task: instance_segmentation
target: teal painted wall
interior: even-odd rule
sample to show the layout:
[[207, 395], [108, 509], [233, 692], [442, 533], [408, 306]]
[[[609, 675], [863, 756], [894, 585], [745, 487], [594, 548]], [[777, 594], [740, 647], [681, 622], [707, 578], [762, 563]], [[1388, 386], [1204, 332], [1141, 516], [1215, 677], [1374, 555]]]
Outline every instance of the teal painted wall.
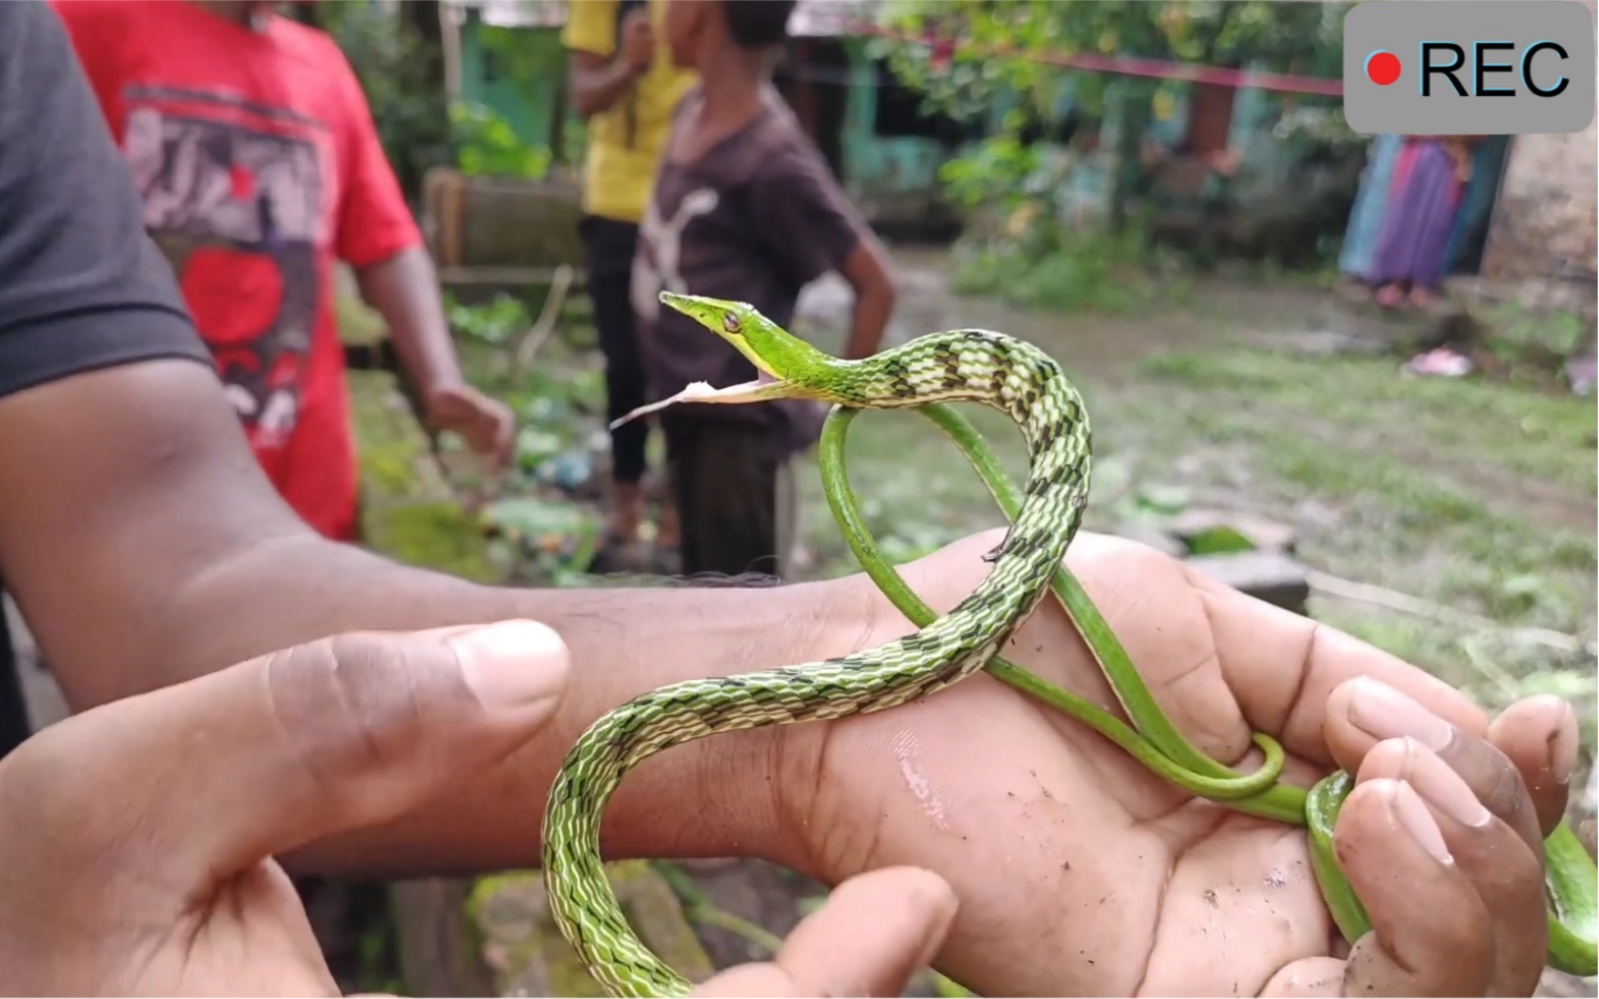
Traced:
[[843, 139], [846, 176], [853, 194], [892, 195], [929, 190], [937, 187], [937, 171], [947, 157], [943, 147], [933, 140], [899, 137], [879, 137], [872, 132], [876, 115], [878, 91], [872, 83], [874, 67], [866, 55], [864, 40], [848, 39], [845, 44], [850, 57], [851, 83]]
[[[531, 145], [548, 145], [551, 137], [551, 117], [558, 95], [564, 59], [558, 28], [506, 28], [483, 24], [478, 12], [469, 8], [460, 32], [461, 100], [487, 106], [504, 117], [522, 141]], [[541, 63], [550, 69], [531, 80], [517, 80], [503, 67], [485, 41], [496, 36], [512, 39], [520, 49], [537, 48]]]

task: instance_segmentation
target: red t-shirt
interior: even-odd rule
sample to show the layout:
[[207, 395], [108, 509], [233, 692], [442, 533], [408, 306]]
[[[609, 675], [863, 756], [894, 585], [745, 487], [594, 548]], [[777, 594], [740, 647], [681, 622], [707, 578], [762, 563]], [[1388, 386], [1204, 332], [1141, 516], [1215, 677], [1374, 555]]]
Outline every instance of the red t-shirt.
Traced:
[[146, 226], [176, 267], [183, 293], [261, 464], [285, 499], [318, 531], [341, 540], [355, 535], [356, 469], [342, 351], [335, 324], [333, 262], [337, 256], [356, 268], [380, 262], [421, 242], [419, 232], [382, 151], [363, 92], [341, 51], [328, 35], [273, 14], [259, 33], [186, 2], [167, 0], [51, 0], [70, 34], [114, 136], [130, 163], [144, 204]]

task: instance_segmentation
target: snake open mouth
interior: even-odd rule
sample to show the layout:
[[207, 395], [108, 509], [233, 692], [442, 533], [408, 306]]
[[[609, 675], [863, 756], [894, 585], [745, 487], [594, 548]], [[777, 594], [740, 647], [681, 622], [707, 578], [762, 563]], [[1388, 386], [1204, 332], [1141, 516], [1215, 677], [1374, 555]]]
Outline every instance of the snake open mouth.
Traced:
[[717, 389], [704, 381], [691, 383], [674, 395], [638, 408], [614, 421], [609, 427], [613, 429], [638, 418], [680, 403], [725, 404], [743, 404], [792, 396], [793, 387], [790, 383], [758, 368], [757, 379]]

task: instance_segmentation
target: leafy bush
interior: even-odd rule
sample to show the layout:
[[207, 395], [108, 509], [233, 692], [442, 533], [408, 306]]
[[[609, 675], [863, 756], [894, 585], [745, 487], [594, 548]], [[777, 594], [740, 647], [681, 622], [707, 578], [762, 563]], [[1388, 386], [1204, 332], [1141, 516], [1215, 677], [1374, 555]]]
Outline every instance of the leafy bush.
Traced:
[[481, 305], [463, 305], [450, 296], [446, 296], [446, 313], [450, 325], [461, 333], [491, 345], [501, 345], [528, 328], [532, 321], [522, 300], [502, 293], [489, 302]]
[[546, 175], [551, 163], [551, 151], [543, 147], [532, 147], [521, 141], [508, 121], [492, 109], [484, 105], [457, 101], [450, 108], [450, 118], [457, 149], [457, 163], [464, 174], [475, 176], [499, 176], [540, 179]]

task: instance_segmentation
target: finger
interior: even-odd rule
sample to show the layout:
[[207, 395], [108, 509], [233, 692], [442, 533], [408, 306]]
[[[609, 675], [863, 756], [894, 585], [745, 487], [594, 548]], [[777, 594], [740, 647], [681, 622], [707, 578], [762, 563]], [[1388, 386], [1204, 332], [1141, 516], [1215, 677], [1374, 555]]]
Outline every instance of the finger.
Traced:
[[502, 409], [494, 420], [496, 429], [492, 451], [500, 460], [502, 464], [508, 462], [513, 455], [516, 427], [515, 418], [508, 409]]
[[771, 964], [738, 967], [703, 984], [694, 994], [701, 996], [894, 996], [902, 994], [912, 974], [932, 960], [947, 935], [958, 905], [948, 884], [932, 872], [916, 868], [900, 867], [877, 870], [846, 881], [833, 892], [824, 906], [798, 925]]
[[[50, 798], [55, 828], [85, 830], [75, 838], [91, 862], [107, 862], [122, 870], [135, 863], [142, 875], [162, 878], [175, 896], [205, 891], [212, 883], [262, 859], [334, 833], [390, 821], [457, 783], [463, 776], [494, 764], [530, 738], [557, 707], [567, 671], [565, 646], [552, 630], [534, 622], [508, 621], [496, 625], [415, 633], [357, 633], [324, 640], [269, 655], [186, 683], [94, 709], [47, 731], [37, 762], [58, 780]], [[92, 782], [61, 780], [69, 774], [95, 774]]]
[[1578, 755], [1579, 731], [1576, 715], [1569, 704], [1556, 697], [1541, 695], [1516, 702], [1492, 721], [1487, 732], [1488, 741], [1508, 757], [1520, 773], [1531, 797], [1541, 834], [1546, 837], [1565, 815], [1570, 789], [1570, 779]]
[[1487, 716], [1465, 696], [1447, 684], [1389, 654], [1337, 630], [1246, 595], [1188, 569], [1187, 574], [1204, 604], [1222, 671], [1250, 724], [1277, 735], [1289, 751], [1323, 763], [1331, 760], [1322, 734], [1330, 692], [1356, 676], [1369, 676], [1405, 693], [1435, 714], [1475, 735], [1486, 731]]
[[[1367, 754], [1382, 740], [1411, 738], [1433, 752], [1459, 776], [1491, 814], [1508, 823], [1541, 858], [1542, 835], [1532, 801], [1519, 771], [1508, 757], [1487, 740], [1460, 729], [1393, 688], [1370, 678], [1357, 678], [1337, 688], [1327, 700], [1326, 741], [1339, 765], [1351, 772], [1357, 772]], [[1547, 713], [1542, 716], [1547, 722], [1555, 715]]]
[[1345, 963], [1344, 996], [1452, 996], [1485, 994], [1495, 965], [1491, 923], [1486, 907], [1452, 857], [1444, 836], [1424, 802], [1407, 783], [1388, 779], [1374, 779], [1358, 784], [1345, 803], [1333, 834], [1337, 862], [1368, 912], [1373, 930], [1355, 942]]
[[1346, 965], [1344, 961], [1333, 957], [1317, 956], [1294, 961], [1285, 966], [1271, 977], [1259, 994], [1265, 997], [1328, 997], [1342, 995]]
[[1356, 783], [1382, 779], [1402, 781], [1424, 800], [1456, 865], [1481, 900], [1490, 919], [1495, 958], [1489, 995], [1529, 994], [1538, 981], [1548, 947], [1544, 883], [1539, 843], [1528, 844], [1515, 829], [1492, 815], [1458, 773], [1433, 752], [1412, 739], [1396, 739], [1378, 744], [1361, 764]]

